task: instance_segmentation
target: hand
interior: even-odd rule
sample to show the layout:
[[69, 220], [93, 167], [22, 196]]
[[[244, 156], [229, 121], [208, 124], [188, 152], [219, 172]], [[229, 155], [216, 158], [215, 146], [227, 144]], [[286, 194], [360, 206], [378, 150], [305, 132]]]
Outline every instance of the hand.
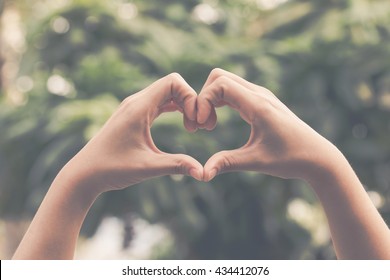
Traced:
[[196, 106], [197, 94], [184, 80], [179, 74], [170, 74], [154, 83], [145, 89], [126, 98], [96, 136], [90, 140], [86, 146], [66, 165], [64, 172], [77, 176], [76, 180], [94, 188], [98, 193], [115, 189], [121, 189], [152, 177], [170, 174], [179, 174], [190, 175], [199, 180], [203, 178], [203, 166], [190, 156], [179, 154], [170, 154], [160, 151], [153, 142], [150, 131], [151, 124], [161, 113], [179, 110], [184, 116], [184, 124], [188, 131], [196, 131]]
[[[332, 239], [339, 257], [353, 259], [389, 259], [390, 246], [389, 229], [371, 202], [366, 192], [346, 160], [341, 157], [337, 149], [298, 118], [270, 92], [264, 88], [252, 84], [231, 73], [217, 69], [211, 73], [199, 97], [178, 74], [171, 74], [161, 79], [142, 91], [127, 98], [95, 137], [66, 165], [55, 179], [15, 254], [13, 259], [72, 259], [81, 226], [89, 209], [100, 192], [123, 188], [151, 177], [169, 174], [183, 174], [207, 181], [211, 180], [216, 174], [236, 170], [254, 170], [281, 177], [310, 179], [311, 174], [315, 177], [319, 171], [323, 172], [325, 165], [333, 165], [334, 173], [325, 180], [319, 179], [312, 185], [318, 196], [327, 216], [332, 234]], [[215, 107], [228, 105], [239, 112], [242, 118], [251, 125], [252, 130], [248, 142], [237, 150], [219, 152], [209, 159], [204, 168], [194, 159], [186, 155], [176, 155], [164, 153], [158, 150], [151, 139], [150, 128], [154, 119], [164, 112], [179, 110], [184, 114], [184, 126], [190, 131], [194, 131], [197, 127], [211, 129], [215, 127], [217, 119]]]
[[227, 151], [222, 151], [212, 156], [204, 166], [204, 180], [208, 181], [218, 174], [226, 172], [244, 170], [261, 172], [275, 176], [286, 178], [300, 178], [310, 180], [310, 177], [316, 175], [329, 161], [322, 159], [329, 155], [334, 155], [339, 152], [331, 143], [317, 133], [293, 113], [271, 92], [265, 88], [253, 84], [229, 72], [219, 69], [215, 69], [210, 74], [197, 100], [197, 121], [200, 127], [211, 129], [216, 125], [216, 119], [215, 107], [227, 105], [238, 111], [243, 119], [251, 126], [251, 133], [248, 141], [245, 145], [238, 149]]

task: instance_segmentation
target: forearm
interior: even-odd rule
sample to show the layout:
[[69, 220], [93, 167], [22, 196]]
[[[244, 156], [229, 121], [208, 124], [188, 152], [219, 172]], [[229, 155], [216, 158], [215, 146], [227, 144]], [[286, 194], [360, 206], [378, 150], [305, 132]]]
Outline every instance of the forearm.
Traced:
[[73, 176], [71, 172], [61, 171], [51, 186], [38, 211], [12, 259], [72, 259], [74, 256], [74, 252], [81, 226], [89, 209], [97, 195], [90, 192], [83, 184], [83, 183]]
[[329, 163], [329, 165], [324, 167], [321, 172], [308, 180], [316, 193], [323, 207], [328, 220], [333, 242], [338, 258], [343, 259], [390, 259], [390, 230], [371, 201], [365, 190], [349, 164], [342, 154], [338, 151]]

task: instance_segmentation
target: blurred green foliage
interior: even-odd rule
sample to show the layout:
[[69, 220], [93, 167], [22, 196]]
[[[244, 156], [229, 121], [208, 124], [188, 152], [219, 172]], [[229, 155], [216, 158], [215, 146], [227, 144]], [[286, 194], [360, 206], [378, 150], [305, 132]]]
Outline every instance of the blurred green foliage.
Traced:
[[[390, 222], [390, 2], [383, 0], [341, 0], [321, 1], [291, 0], [272, 9], [264, 9], [266, 1], [242, 0], [186, 1], [164, 0], [105, 1], [75, 0], [61, 7], [42, 10], [48, 1], [36, 1], [34, 5], [26, 0], [6, 3], [15, 6], [24, 13], [27, 47], [22, 57], [18, 76], [31, 78], [35, 85], [24, 94], [24, 104], [13, 105], [5, 94], [0, 101], [0, 212], [2, 217], [16, 218], [34, 214], [55, 175], [101, 126], [124, 97], [138, 91], [157, 79], [171, 72], [178, 72], [198, 91], [212, 68], [219, 67], [232, 71], [255, 83], [269, 88], [299, 116], [344, 152], [368, 190], [375, 192], [381, 201], [380, 212]], [[299, 198], [311, 207], [306, 214], [320, 208], [311, 190], [302, 181], [288, 181], [252, 173], [233, 173], [219, 176], [210, 183], [201, 183], [189, 178], [169, 176], [148, 181], [123, 191], [106, 193], [95, 203], [82, 229], [83, 235], [92, 236], [104, 215], [114, 215], [128, 221], [129, 214], [136, 214], [152, 222], [162, 222], [171, 229], [175, 237], [175, 245], [159, 258], [188, 259], [314, 259], [334, 258], [330, 239], [320, 242], [315, 241], [316, 224], [306, 227], [289, 215], [288, 206]], [[179, 115], [167, 114], [157, 121], [151, 131], [158, 147], [167, 152], [188, 153], [204, 163], [210, 155], [220, 150], [239, 147], [248, 139], [250, 129], [233, 110], [225, 108], [218, 111], [219, 124], [214, 131], [189, 134], [182, 127]], [[318, 227], [326, 221], [319, 216]]]

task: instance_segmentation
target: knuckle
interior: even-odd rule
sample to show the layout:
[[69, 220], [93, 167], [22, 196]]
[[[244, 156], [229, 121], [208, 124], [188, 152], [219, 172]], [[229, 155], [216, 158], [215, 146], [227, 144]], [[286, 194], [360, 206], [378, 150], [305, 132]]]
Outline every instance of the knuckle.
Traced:
[[225, 76], [219, 76], [219, 77], [215, 79], [215, 83], [219, 84], [220, 85], [225, 84], [227, 83], [229, 79]]
[[235, 164], [234, 158], [230, 155], [228, 151], [225, 151], [221, 152], [220, 168], [219, 172], [225, 172], [233, 169], [235, 165], [234, 162]]
[[175, 158], [174, 173], [177, 174], [181, 174], [185, 175], [187, 174], [187, 170], [186, 166], [187, 166], [185, 158], [177, 158], [176, 160]]
[[182, 81], [183, 78], [182, 77], [179, 73], [175, 72], [168, 74], [166, 77], [171, 84], [174, 84], [178, 82]]
[[276, 95], [270, 90], [264, 87], [261, 87], [260, 85], [260, 94], [261, 92], [264, 96], [269, 97], [273, 99], [277, 99]]
[[214, 68], [210, 73], [209, 77], [210, 77], [211, 82], [215, 81], [215, 80], [224, 75], [224, 70], [223, 70], [220, 68]]
[[225, 93], [228, 87], [229, 79], [225, 76], [219, 76], [215, 81], [216, 84], [219, 90], [220, 98], [223, 99]]
[[267, 88], [262, 86], [258, 86], [258, 88], [260, 91], [261, 92], [265, 93], [263, 94], [268, 94], [273, 93]]
[[126, 107], [130, 106], [133, 102], [134, 97], [135, 96], [131, 95], [122, 100], [121, 104], [120, 102], [120, 107]]
[[168, 91], [171, 92], [173, 98], [179, 97], [178, 96], [179, 94], [178, 93], [179, 89], [183, 87], [182, 86], [184, 80], [180, 74], [176, 72], [173, 72], [165, 76], [165, 80], [167, 88]]
[[265, 96], [263, 96], [256, 104], [256, 111], [262, 116], [267, 116], [273, 113], [275, 108], [274, 103], [273, 105], [273, 100], [270, 99], [272, 98]]

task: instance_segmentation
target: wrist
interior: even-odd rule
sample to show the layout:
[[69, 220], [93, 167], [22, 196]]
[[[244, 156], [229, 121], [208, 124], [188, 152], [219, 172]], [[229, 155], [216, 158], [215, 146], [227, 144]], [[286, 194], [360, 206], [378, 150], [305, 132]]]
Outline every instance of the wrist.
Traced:
[[347, 160], [344, 156], [341, 151], [337, 149], [334, 145], [328, 142], [328, 144], [323, 149], [319, 150], [313, 155], [308, 167], [302, 178], [304, 180], [310, 184], [314, 188], [320, 184], [329, 182], [341, 176], [347, 172], [353, 171]]
[[56, 189], [62, 192], [66, 195], [71, 197], [76, 201], [80, 203], [81, 208], [87, 207], [89, 209], [90, 206], [96, 199], [101, 193], [96, 186], [92, 181], [92, 176], [89, 176], [87, 172], [82, 172], [81, 169], [74, 166], [70, 162], [65, 165], [55, 178], [52, 184], [51, 188]]

